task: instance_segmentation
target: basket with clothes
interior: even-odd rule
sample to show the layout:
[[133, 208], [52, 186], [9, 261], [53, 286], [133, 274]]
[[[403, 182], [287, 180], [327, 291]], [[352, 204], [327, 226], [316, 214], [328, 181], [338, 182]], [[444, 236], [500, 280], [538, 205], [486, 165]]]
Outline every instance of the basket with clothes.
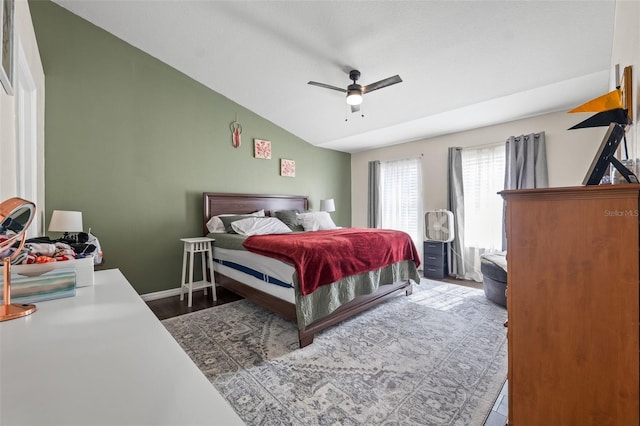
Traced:
[[[2, 259], [15, 253], [11, 262], [12, 288], [12, 299], [24, 303], [33, 303], [65, 297], [74, 296], [76, 288], [94, 285], [94, 265], [102, 263], [102, 253], [100, 245], [96, 237], [89, 233], [81, 233], [76, 237], [67, 240], [63, 239], [52, 240], [48, 237], [40, 237], [28, 239], [20, 251], [16, 253], [19, 248], [19, 244], [14, 245], [0, 255]], [[5, 227], [0, 234], [0, 242], [11, 237], [12, 230]]]
[[[82, 259], [89, 257], [93, 257], [93, 264], [96, 265], [102, 263], [102, 251], [97, 238], [92, 233], [80, 233], [76, 239], [72, 240], [59, 239], [55, 240], [45, 236], [28, 239], [20, 252], [12, 261], [12, 265], [27, 265]], [[2, 257], [12, 255], [17, 248], [15, 247], [2, 254]], [[6, 237], [5, 233], [0, 233], [0, 240]], [[3, 230], [6, 232], [12, 232], [9, 230]]]

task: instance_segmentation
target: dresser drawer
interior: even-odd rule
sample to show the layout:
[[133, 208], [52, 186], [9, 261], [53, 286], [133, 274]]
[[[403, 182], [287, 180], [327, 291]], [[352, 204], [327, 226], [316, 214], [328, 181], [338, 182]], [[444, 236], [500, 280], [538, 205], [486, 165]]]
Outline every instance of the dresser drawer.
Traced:
[[425, 253], [424, 256], [424, 263], [426, 268], [427, 264], [429, 266], [438, 266], [442, 267], [444, 263], [444, 255], [442, 254], [437, 254]]
[[424, 244], [424, 253], [427, 254], [427, 253], [437, 255], [443, 255], [444, 253], [444, 243], [440, 242], [429, 241], [425, 241]]
[[423, 267], [423, 274], [425, 278], [441, 279], [445, 277], [445, 270], [444, 265], [434, 266], [429, 265], [425, 264]]

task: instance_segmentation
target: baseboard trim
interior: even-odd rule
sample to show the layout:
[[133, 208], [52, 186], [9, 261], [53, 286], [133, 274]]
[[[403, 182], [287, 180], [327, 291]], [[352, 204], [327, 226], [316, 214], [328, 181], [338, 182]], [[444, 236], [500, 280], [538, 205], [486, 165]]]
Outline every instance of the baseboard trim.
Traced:
[[143, 294], [139, 296], [145, 301], [145, 302], [165, 298], [180, 295], [181, 289], [179, 288], [172, 289], [166, 290], [150, 293]]

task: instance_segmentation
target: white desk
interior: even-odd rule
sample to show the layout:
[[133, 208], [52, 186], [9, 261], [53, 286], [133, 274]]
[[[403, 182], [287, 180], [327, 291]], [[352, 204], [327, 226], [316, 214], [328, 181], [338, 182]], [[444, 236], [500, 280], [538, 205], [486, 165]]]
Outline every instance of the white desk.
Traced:
[[37, 311], [30, 316], [0, 323], [0, 425], [243, 425], [242, 421], [181, 348], [133, 289], [118, 269], [95, 272], [95, 286], [79, 288], [75, 297], [37, 303]]

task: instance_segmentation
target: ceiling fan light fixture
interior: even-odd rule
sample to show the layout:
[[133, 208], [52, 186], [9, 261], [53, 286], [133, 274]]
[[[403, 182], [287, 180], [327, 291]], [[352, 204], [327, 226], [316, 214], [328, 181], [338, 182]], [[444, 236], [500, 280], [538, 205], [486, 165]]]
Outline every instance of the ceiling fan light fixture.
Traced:
[[348, 92], [346, 100], [347, 104], [352, 105], [360, 105], [362, 102], [362, 95], [360, 90], [354, 89], [352, 89], [348, 91]]
[[347, 94], [346, 99], [346, 103], [351, 106], [351, 111], [352, 113], [360, 111], [360, 106], [363, 101], [363, 95], [370, 92], [377, 90], [402, 82], [402, 80], [399, 75], [397, 75], [363, 86], [357, 83], [360, 77], [360, 72], [357, 70], [350, 70], [349, 77], [353, 83], [348, 85], [346, 89], [335, 86], [313, 81], [309, 81], [308, 84], [345, 93]]

